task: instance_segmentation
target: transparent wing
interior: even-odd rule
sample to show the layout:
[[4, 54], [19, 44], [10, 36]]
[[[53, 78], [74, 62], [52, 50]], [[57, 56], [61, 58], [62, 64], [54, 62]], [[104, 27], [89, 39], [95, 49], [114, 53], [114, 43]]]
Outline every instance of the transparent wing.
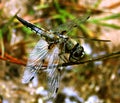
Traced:
[[36, 76], [38, 71], [40, 70], [44, 60], [46, 57], [48, 53], [48, 44], [45, 40], [41, 39], [40, 39], [38, 43], [37, 43], [35, 47], [31, 53], [29, 57], [27, 65], [23, 75], [22, 82], [23, 83], [27, 83], [31, 81], [34, 77], [35, 76]]
[[56, 48], [55, 46], [52, 52], [49, 56], [49, 60], [47, 70], [47, 77], [48, 83], [49, 97], [54, 97], [56, 94], [59, 87], [60, 79], [60, 72], [56, 65], [59, 63], [59, 49], [56, 45]]
[[82, 23], [86, 22], [86, 21], [90, 16], [90, 14], [85, 14], [85, 15], [76, 19], [70, 21], [64, 24], [62, 24], [56, 28], [52, 30], [56, 33], [69, 32], [75, 27], [81, 24]]

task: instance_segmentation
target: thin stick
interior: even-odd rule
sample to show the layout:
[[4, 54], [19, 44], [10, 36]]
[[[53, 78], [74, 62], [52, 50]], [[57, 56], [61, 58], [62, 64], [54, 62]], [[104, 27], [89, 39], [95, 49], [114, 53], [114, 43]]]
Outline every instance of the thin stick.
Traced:
[[70, 62], [57, 65], [59, 66], [66, 66], [75, 65], [87, 63], [92, 62], [103, 60], [110, 58], [116, 57], [120, 56], [120, 51], [116, 52], [114, 52], [110, 54], [101, 56], [101, 57], [90, 59], [85, 61], [75, 62]]

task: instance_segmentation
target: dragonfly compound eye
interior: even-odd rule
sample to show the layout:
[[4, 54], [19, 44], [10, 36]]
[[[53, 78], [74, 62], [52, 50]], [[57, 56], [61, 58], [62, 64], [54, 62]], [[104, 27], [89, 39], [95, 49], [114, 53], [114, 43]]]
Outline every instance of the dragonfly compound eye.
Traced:
[[77, 43], [71, 51], [70, 54], [69, 60], [72, 62], [78, 61], [82, 59], [80, 58], [83, 58], [85, 53], [84, 50], [85, 49], [81, 46], [79, 46], [81, 45]]

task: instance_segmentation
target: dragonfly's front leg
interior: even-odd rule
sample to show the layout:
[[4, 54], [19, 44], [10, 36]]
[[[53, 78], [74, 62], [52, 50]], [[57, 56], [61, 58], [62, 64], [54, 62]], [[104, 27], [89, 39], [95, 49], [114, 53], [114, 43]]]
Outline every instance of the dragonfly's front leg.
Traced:
[[66, 43], [62, 43], [60, 46], [61, 53], [60, 51], [59, 55], [60, 59], [65, 63], [69, 62], [69, 58], [68, 60], [66, 53], [67, 55], [66, 51], [66, 47], [65, 49], [66, 45], [65, 47]]
[[69, 62], [69, 61], [65, 54], [64, 53], [60, 53], [59, 56], [61, 60], [65, 63]]

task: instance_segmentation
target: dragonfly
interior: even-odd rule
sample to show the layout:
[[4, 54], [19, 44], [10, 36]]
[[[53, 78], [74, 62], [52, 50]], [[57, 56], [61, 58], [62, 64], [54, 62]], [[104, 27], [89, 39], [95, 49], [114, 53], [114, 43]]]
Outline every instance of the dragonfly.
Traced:
[[[64, 24], [62, 24], [56, 28], [52, 30], [46, 30], [43, 28], [38, 27], [35, 25], [27, 21], [16, 15], [16, 18], [24, 25], [29, 28], [33, 31], [38, 35], [40, 36], [40, 39], [30, 54], [28, 60], [25, 71], [24, 72], [22, 80], [22, 83], [28, 83], [33, 80], [36, 75], [37, 77], [37, 75], [40, 70], [44, 70], [46, 72], [47, 78], [47, 84], [49, 93], [48, 95], [51, 99], [51, 97], [55, 97], [59, 88], [61, 77], [61, 73], [63, 68], [65, 68], [62, 66], [68, 66], [65, 64], [75, 64], [73, 63], [79, 64], [80, 61], [85, 57], [85, 53], [84, 48], [80, 45], [82, 44], [78, 43], [75, 39], [69, 37], [67, 34], [69, 32], [75, 27], [77, 27], [81, 24], [86, 22], [89, 19], [90, 15], [91, 14], [85, 14], [83, 16], [68, 22]], [[44, 64], [48, 64], [46, 65], [44, 67]], [[88, 62], [90, 61], [85, 61]], [[84, 61], [83, 63], [85, 63]], [[43, 69], [44, 68], [46, 69]]]

